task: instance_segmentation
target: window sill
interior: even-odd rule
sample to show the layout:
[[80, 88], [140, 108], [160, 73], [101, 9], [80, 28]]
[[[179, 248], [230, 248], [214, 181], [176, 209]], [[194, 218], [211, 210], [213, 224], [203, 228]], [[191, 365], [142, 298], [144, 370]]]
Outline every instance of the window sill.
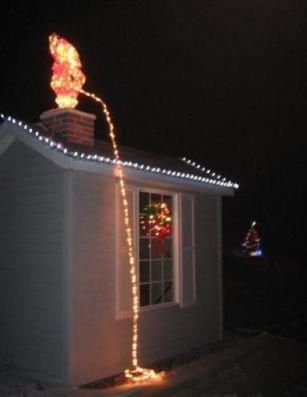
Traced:
[[157, 305], [140, 306], [139, 311], [142, 312], [150, 311], [154, 310], [167, 308], [176, 306], [179, 307], [180, 307], [179, 303], [177, 302], [166, 302], [168, 303], [155, 304]]

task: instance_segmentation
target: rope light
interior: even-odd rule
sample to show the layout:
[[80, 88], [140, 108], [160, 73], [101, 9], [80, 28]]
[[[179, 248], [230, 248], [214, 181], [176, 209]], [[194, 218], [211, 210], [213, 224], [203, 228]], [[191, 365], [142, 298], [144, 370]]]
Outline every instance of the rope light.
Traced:
[[138, 341], [139, 337], [138, 332], [139, 306], [139, 296], [137, 278], [137, 273], [136, 260], [133, 246], [131, 224], [130, 220], [126, 187], [124, 177], [122, 162], [120, 159], [118, 147], [116, 140], [114, 125], [112, 121], [110, 113], [105, 102], [94, 94], [83, 90], [79, 90], [82, 94], [93, 99], [100, 104], [107, 121], [109, 131], [109, 135], [112, 145], [115, 159], [114, 163], [116, 167], [118, 174], [120, 186], [120, 191], [122, 200], [124, 216], [124, 221], [126, 233], [126, 240], [128, 248], [128, 253], [130, 269], [130, 274], [132, 297], [132, 348], [131, 352], [132, 356], [132, 369], [125, 369], [125, 377], [135, 382], [143, 381], [149, 379], [160, 379], [161, 375], [150, 369], [143, 368], [139, 366], [138, 357]]
[[[126, 378], [135, 381], [141, 381], [147, 379], [157, 379], [161, 376], [151, 369], [145, 369], [139, 366], [138, 359], [138, 340], [139, 296], [137, 280], [137, 275], [136, 260], [133, 246], [131, 224], [130, 220], [126, 187], [125, 183], [122, 163], [120, 159], [115, 130], [107, 104], [99, 97], [82, 89], [85, 80], [85, 76], [81, 69], [81, 64], [78, 52], [67, 40], [58, 36], [54, 33], [49, 38], [51, 53], [55, 61], [53, 67], [53, 74], [51, 82], [51, 86], [57, 94], [56, 102], [60, 108], [68, 108], [75, 107], [78, 103], [77, 99], [79, 92], [99, 103], [108, 125], [108, 132], [111, 142], [113, 150], [114, 158], [112, 162], [116, 167], [119, 179], [121, 196], [123, 207], [124, 221], [130, 269], [130, 275], [132, 298], [132, 347], [131, 351], [132, 357], [132, 368], [125, 370]], [[78, 158], [78, 152], [75, 152], [71, 155]], [[98, 157], [96, 154], [93, 157], [96, 161]], [[137, 167], [137, 164], [132, 164], [133, 167]]]

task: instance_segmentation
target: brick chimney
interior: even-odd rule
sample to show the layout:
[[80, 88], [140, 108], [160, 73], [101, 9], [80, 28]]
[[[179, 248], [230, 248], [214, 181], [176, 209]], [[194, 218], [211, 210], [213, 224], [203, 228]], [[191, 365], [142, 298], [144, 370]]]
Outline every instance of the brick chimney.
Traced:
[[56, 108], [58, 109], [53, 109], [43, 112], [40, 117], [42, 124], [53, 134], [54, 138], [58, 137], [63, 139], [70, 143], [81, 144], [87, 146], [94, 146], [94, 125], [96, 116], [92, 114], [73, 109], [66, 109]]

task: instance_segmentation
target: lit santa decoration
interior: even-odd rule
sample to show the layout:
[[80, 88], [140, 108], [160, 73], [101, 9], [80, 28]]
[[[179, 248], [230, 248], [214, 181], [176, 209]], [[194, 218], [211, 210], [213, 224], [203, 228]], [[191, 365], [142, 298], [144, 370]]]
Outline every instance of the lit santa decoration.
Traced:
[[53, 33], [49, 38], [50, 51], [54, 59], [54, 63], [52, 67], [53, 73], [51, 81], [51, 86], [56, 94], [56, 102], [60, 108], [74, 108], [77, 106], [78, 102], [77, 98], [81, 89], [84, 84], [86, 79], [81, 69], [82, 66], [78, 52], [67, 40], [58, 36], [57, 34]]

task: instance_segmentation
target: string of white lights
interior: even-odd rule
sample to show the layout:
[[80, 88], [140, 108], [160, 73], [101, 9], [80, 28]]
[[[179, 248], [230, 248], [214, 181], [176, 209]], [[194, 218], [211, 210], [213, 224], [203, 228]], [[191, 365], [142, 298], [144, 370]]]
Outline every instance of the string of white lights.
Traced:
[[190, 159], [185, 158], [187, 157], [182, 157], [181, 160], [185, 163], [198, 170], [209, 175], [217, 180], [227, 184], [227, 186], [231, 186], [236, 189], [240, 188], [238, 184], [226, 179], [226, 178], [221, 176], [221, 175], [214, 171], [195, 162]]
[[[62, 153], [76, 160], [88, 161], [93, 162], [111, 164], [120, 164], [125, 167], [132, 168], [156, 174], [159, 174], [187, 180], [220, 186], [227, 188], [233, 188], [237, 189], [239, 185], [223, 178], [218, 178], [210, 172], [207, 172], [208, 176], [202, 176], [184, 172], [172, 170], [164, 168], [141, 164], [137, 162], [117, 160], [107, 156], [103, 156], [99, 154], [89, 154], [77, 151], [70, 150], [61, 143], [57, 142], [50, 138], [44, 136], [37, 130], [29, 126], [25, 123], [10, 116], [6, 117], [4, 114], [0, 114], [1, 119], [2, 119], [18, 126], [25, 132], [50, 148], [54, 150]], [[185, 158], [181, 159], [188, 164], [204, 172], [205, 168]]]

